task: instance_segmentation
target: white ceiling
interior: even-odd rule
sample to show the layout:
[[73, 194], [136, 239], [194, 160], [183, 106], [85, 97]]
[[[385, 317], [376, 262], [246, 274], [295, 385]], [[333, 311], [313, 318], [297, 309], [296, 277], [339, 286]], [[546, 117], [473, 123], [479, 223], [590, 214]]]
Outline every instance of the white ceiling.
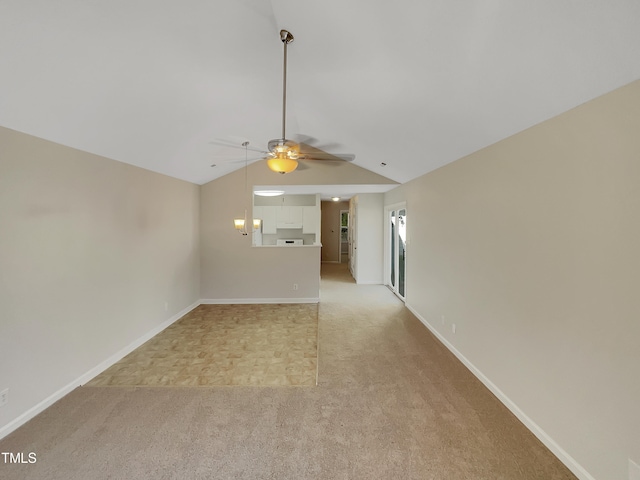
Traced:
[[400, 182], [407, 181], [623, 85], [640, 78], [640, 2], [636, 0], [522, 0], [450, 1], [438, 0], [378, 2], [367, 0], [182, 0], [178, 2], [151, 0], [78, 1], [74, 0], [0, 0], [0, 125], [202, 185], [243, 165], [224, 161], [244, 159], [244, 151], [210, 145], [213, 140], [249, 141], [260, 150], [281, 132], [282, 47], [278, 30], [286, 27], [296, 38], [289, 48], [288, 133], [312, 136], [331, 153], [355, 153], [355, 164]]

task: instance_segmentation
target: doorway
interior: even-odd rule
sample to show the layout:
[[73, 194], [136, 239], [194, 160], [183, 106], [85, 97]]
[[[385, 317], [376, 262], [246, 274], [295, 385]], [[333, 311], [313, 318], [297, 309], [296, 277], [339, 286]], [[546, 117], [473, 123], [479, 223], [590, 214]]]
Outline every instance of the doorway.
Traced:
[[356, 199], [351, 199], [349, 207], [349, 216], [348, 239], [348, 246], [349, 256], [348, 260], [349, 268], [353, 278], [357, 279], [357, 228]]
[[340, 210], [340, 238], [339, 255], [340, 263], [348, 263], [349, 259], [349, 210]]
[[386, 227], [385, 244], [385, 283], [394, 293], [404, 301], [406, 294], [406, 254], [407, 232], [407, 211], [406, 206], [403, 202], [402, 204], [393, 205], [386, 208], [386, 219], [385, 223]]

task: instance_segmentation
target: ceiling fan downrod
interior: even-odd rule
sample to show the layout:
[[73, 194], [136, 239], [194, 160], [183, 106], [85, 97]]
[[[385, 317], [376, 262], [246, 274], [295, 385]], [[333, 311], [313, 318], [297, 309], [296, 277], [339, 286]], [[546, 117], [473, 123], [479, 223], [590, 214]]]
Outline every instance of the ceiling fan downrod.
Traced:
[[287, 45], [292, 42], [293, 42], [294, 38], [290, 32], [286, 30], [280, 30], [280, 38], [284, 45], [283, 75], [283, 100], [282, 123], [282, 139], [284, 143], [286, 140], [285, 130], [286, 124], [286, 91], [287, 69]]
[[283, 76], [283, 92], [282, 115], [282, 134], [281, 138], [269, 141], [268, 145], [269, 155], [272, 157], [267, 160], [267, 165], [272, 171], [283, 174], [294, 171], [298, 165], [298, 160], [300, 153], [300, 148], [298, 144], [286, 139], [286, 92], [287, 70], [287, 45], [295, 40], [292, 34], [286, 30], [280, 30], [280, 38], [284, 45]]

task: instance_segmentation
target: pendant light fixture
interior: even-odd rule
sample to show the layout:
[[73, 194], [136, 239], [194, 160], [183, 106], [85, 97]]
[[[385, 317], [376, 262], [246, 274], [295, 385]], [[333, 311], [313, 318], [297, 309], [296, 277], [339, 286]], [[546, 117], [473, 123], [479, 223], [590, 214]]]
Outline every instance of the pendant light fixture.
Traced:
[[[244, 236], [248, 235], [247, 224], [247, 209], [245, 205], [244, 218], [234, 218], [234, 227], [240, 234]], [[244, 195], [245, 199], [244, 202], [246, 202], [247, 192], [248, 178], [247, 180], [248, 172], [248, 146], [250, 142], [246, 141], [241, 144], [245, 147], [245, 186]]]

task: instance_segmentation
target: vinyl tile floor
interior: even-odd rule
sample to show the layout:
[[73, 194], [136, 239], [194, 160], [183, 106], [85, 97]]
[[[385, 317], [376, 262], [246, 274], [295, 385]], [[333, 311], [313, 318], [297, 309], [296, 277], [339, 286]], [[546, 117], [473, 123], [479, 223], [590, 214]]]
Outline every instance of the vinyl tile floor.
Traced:
[[253, 304], [249, 305], [201, 305], [115, 364], [87, 383], [88, 386], [192, 386], [259, 385], [315, 386], [317, 382], [317, 368], [318, 304]]

